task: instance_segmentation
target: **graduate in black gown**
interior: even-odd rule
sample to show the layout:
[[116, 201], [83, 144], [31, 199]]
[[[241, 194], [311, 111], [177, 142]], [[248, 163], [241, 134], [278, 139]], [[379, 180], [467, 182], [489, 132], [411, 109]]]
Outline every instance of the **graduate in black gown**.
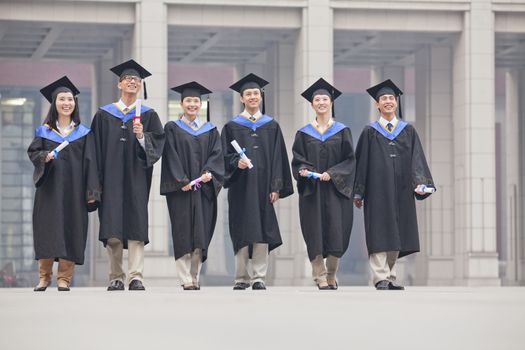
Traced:
[[163, 155], [160, 190], [161, 194], [166, 196], [171, 223], [174, 252], [178, 277], [184, 290], [200, 290], [199, 277], [202, 264], [207, 258], [208, 247], [212, 238], [217, 218], [217, 196], [222, 187], [224, 172], [224, 162], [220, 136], [216, 128], [209, 120], [210, 104], [207, 105], [207, 121], [203, 122], [197, 117], [202, 105], [201, 96], [212, 92], [196, 82], [190, 82], [171, 89], [181, 94], [181, 106], [184, 113], [179, 120], [168, 122], [164, 128], [166, 139]]
[[[142, 80], [151, 74], [132, 59], [110, 69], [119, 77], [118, 87], [122, 95], [118, 102], [101, 107], [94, 116], [91, 127], [95, 138], [98, 167], [103, 190], [102, 200], [99, 210], [100, 227], [99, 240], [103, 242], [107, 249], [110, 261], [109, 291], [123, 290], [126, 275], [122, 268], [122, 249], [128, 249], [129, 257], [128, 264], [129, 290], [144, 290], [143, 273], [144, 245], [149, 242], [148, 231], [148, 203], [154, 165], [161, 157], [164, 144], [164, 131], [157, 113], [151, 108], [143, 104], [138, 99]], [[135, 118], [139, 111], [141, 117]]]
[[[396, 112], [402, 91], [389, 79], [367, 90], [375, 101], [380, 114], [379, 120], [370, 124], [364, 128], [359, 139], [356, 150], [357, 166], [354, 190], [354, 203], [357, 208], [364, 206], [364, 215], [367, 247], [374, 285], [379, 290], [400, 290], [405, 288], [396, 284], [395, 262], [399, 258], [420, 251], [415, 201], [425, 199], [436, 189], [417, 132], [413, 126], [396, 117]], [[398, 114], [402, 117], [400, 108]]]
[[[68, 78], [65, 76], [40, 90], [51, 105], [43, 125], [36, 129], [34, 139], [28, 149], [28, 155], [34, 166], [33, 178], [36, 188], [33, 212], [33, 232], [35, 255], [39, 265], [39, 283], [34, 291], [44, 291], [51, 282], [53, 261], [58, 261], [57, 287], [59, 291], [69, 291], [75, 264], [82, 265], [84, 261], [88, 223], [88, 211], [95, 211], [101, 195], [96, 165], [96, 161], [92, 145], [93, 140], [90, 129], [80, 124], [79, 109], [76, 97], [79, 91]], [[68, 145], [61, 150], [55, 151], [57, 147], [63, 143]]]
[[[236, 270], [234, 290], [244, 290], [252, 285], [252, 289], [257, 290], [266, 289], [265, 282], [269, 252], [281, 245], [282, 241], [273, 204], [280, 198], [285, 198], [293, 193], [293, 189], [285, 143], [278, 123], [271, 117], [264, 113], [264, 93], [262, 89], [268, 82], [254, 74], [250, 74], [229, 87], [240, 94], [240, 100], [246, 109], [226, 124], [221, 132], [222, 144], [225, 161], [225, 180], [224, 187], [228, 189], [229, 217], [229, 227], [234, 249]], [[242, 158], [230, 143], [235, 140], [245, 151], [245, 155], [251, 162], [252, 168]], [[259, 108], [262, 100], [263, 107], [262, 114]]]
[[353, 220], [352, 194], [355, 171], [355, 157], [350, 128], [334, 120], [333, 115], [333, 102], [342, 93], [321, 78], [301, 94], [310, 103], [316, 114], [316, 118], [297, 132], [293, 147], [292, 172], [298, 186], [300, 219], [303, 236], [307, 246], [308, 256], [311, 262], [313, 279], [320, 290], [334, 290], [338, 287], [336, 275], [340, 259], [348, 248]]

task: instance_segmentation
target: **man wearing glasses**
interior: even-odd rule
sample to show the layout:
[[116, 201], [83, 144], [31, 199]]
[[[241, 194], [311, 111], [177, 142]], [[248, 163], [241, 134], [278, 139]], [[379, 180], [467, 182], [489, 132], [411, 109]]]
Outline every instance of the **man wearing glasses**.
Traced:
[[[132, 59], [110, 69], [119, 77], [118, 87], [121, 96], [118, 102], [101, 107], [94, 116], [91, 127], [95, 139], [97, 159], [100, 180], [102, 184], [102, 201], [98, 211], [100, 222], [99, 239], [107, 249], [110, 263], [110, 270], [108, 291], [124, 290], [126, 275], [123, 269], [123, 249], [128, 249], [128, 270], [129, 290], [144, 290], [143, 277], [144, 245], [148, 243], [148, 202], [154, 163], [161, 157], [164, 143], [163, 127], [156, 112], [143, 104], [137, 99], [141, 88], [142, 79], [152, 75]], [[146, 89], [144, 89], [145, 98], [147, 98]]]

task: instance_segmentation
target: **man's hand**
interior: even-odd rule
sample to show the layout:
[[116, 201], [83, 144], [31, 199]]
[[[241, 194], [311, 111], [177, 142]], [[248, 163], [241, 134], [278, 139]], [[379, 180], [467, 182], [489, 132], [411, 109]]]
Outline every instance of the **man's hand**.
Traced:
[[137, 139], [141, 139], [144, 137], [143, 130], [143, 124], [139, 121], [133, 123], [133, 134], [134, 132], [137, 138]]
[[270, 203], [272, 204], [276, 202], [279, 198], [279, 193], [277, 192], [271, 192], [269, 196]]
[[248, 163], [246, 162], [241, 158], [240, 157], [238, 164], [238, 168], [240, 169], [244, 169], [248, 168]]
[[299, 175], [303, 177], [307, 177], [308, 175], [308, 170], [306, 169], [300, 169], [299, 171]]
[[360, 209], [363, 205], [363, 199], [354, 198], [353, 202], [356, 208]]
[[331, 179], [330, 175], [326, 172], [323, 172], [320, 177], [320, 180], [323, 181], [330, 181]]

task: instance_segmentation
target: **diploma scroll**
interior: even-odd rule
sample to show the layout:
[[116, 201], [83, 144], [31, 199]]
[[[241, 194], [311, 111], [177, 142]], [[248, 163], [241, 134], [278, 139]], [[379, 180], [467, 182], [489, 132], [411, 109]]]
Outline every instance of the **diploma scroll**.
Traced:
[[417, 192], [429, 193], [433, 193], [437, 190], [435, 188], [426, 186], [427, 185], [418, 185], [414, 191]]
[[139, 98], [136, 103], [135, 111], [135, 115], [133, 118], [133, 124], [140, 123], [141, 119], [141, 101]]
[[306, 176], [307, 178], [320, 179], [320, 178], [322, 174], [310, 171], [307, 171], [307, 176]]
[[67, 140], [63, 142], [52, 151], [49, 153], [53, 154], [53, 158], [56, 159], [57, 159], [58, 155], [58, 153], [62, 150], [67, 146], [69, 145], [69, 142]]
[[[201, 188], [202, 184], [202, 181], [200, 177], [196, 179], [195, 179], [190, 182], [190, 186], [193, 187], [194, 191], [196, 191]], [[210, 174], [209, 172], [210, 176], [212, 176], [211, 173]]]
[[253, 165], [250, 160], [246, 155], [245, 153], [245, 149], [240, 147], [236, 140], [231, 141], [231, 143], [236, 151], [247, 164], [249, 169], [253, 168]]

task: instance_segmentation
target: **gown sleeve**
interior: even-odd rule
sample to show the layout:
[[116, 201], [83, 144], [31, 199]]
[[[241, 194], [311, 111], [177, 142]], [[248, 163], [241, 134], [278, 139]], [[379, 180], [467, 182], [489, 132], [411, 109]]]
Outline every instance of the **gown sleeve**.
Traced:
[[86, 194], [86, 201], [94, 200], [96, 202], [87, 204], [89, 212], [96, 210], [100, 204], [102, 196], [102, 187], [100, 181], [97, 162], [94, 135], [91, 131], [86, 137], [86, 143], [84, 147], [84, 153], [83, 170], [85, 182]]
[[46, 171], [46, 166], [45, 159], [49, 151], [44, 149], [43, 143], [43, 139], [39, 137], [35, 137], [29, 147], [27, 151], [29, 158], [34, 165], [33, 180], [36, 187], [38, 187], [42, 184], [45, 177]]
[[284, 198], [293, 194], [293, 187], [287, 152], [283, 136], [279, 125], [277, 125], [277, 130], [274, 151], [272, 162], [270, 188], [270, 192], [278, 192], [280, 198]]
[[[424, 153], [419, 137], [417, 133], [414, 128], [413, 140], [412, 145], [412, 187], [415, 189], [417, 186], [422, 184], [427, 186], [436, 188], [431, 175]], [[415, 198], [419, 200], [423, 200], [431, 195], [429, 192], [423, 195], [420, 195], [415, 192], [414, 193]]]
[[161, 169], [161, 175], [160, 192], [162, 196], [179, 190], [186, 185], [190, 183], [190, 180], [184, 170], [176, 145], [175, 134], [172, 126], [168, 123], [165, 127], [165, 143], [163, 153], [163, 159]]
[[148, 114], [149, 119], [147, 130], [143, 131], [145, 144], [144, 149], [137, 140], [136, 144], [139, 149], [138, 151], [139, 157], [145, 161], [145, 168], [150, 168], [159, 160], [163, 153], [165, 138], [164, 130], [157, 114], [155, 111], [151, 110]]
[[342, 161], [326, 170], [326, 171], [330, 176], [333, 183], [336, 188], [341, 194], [350, 199], [352, 198], [353, 187], [355, 171], [355, 156], [352, 143], [352, 138], [350, 129], [346, 128], [342, 131], [342, 146], [341, 144]]
[[360, 136], [356, 149], [356, 172], [354, 184], [354, 197], [365, 199], [366, 180], [367, 178], [369, 155], [369, 128], [365, 127]]
[[314, 184], [312, 180], [299, 175], [299, 171], [302, 169], [306, 169], [310, 171], [317, 171], [316, 167], [311, 162], [307, 160], [307, 154], [305, 144], [305, 138], [302, 132], [298, 131], [295, 138], [294, 143], [292, 147], [292, 152], [293, 156], [291, 166], [292, 164], [292, 173], [293, 177], [297, 180], [297, 185], [299, 194], [303, 195], [307, 195], [313, 193]]
[[217, 129], [213, 129], [210, 133], [210, 141], [209, 146], [208, 157], [206, 161], [203, 166], [201, 173], [210, 172], [212, 175], [212, 180], [208, 184], [212, 185], [215, 196], [217, 196], [223, 185], [224, 179], [224, 159], [222, 150], [221, 139]]
[[236, 181], [241, 171], [244, 171], [238, 168], [238, 164], [240, 157], [233, 147], [230, 142], [233, 140], [230, 129], [227, 124], [223, 128], [221, 135], [222, 147], [224, 159], [224, 188], [228, 188], [230, 184]]

